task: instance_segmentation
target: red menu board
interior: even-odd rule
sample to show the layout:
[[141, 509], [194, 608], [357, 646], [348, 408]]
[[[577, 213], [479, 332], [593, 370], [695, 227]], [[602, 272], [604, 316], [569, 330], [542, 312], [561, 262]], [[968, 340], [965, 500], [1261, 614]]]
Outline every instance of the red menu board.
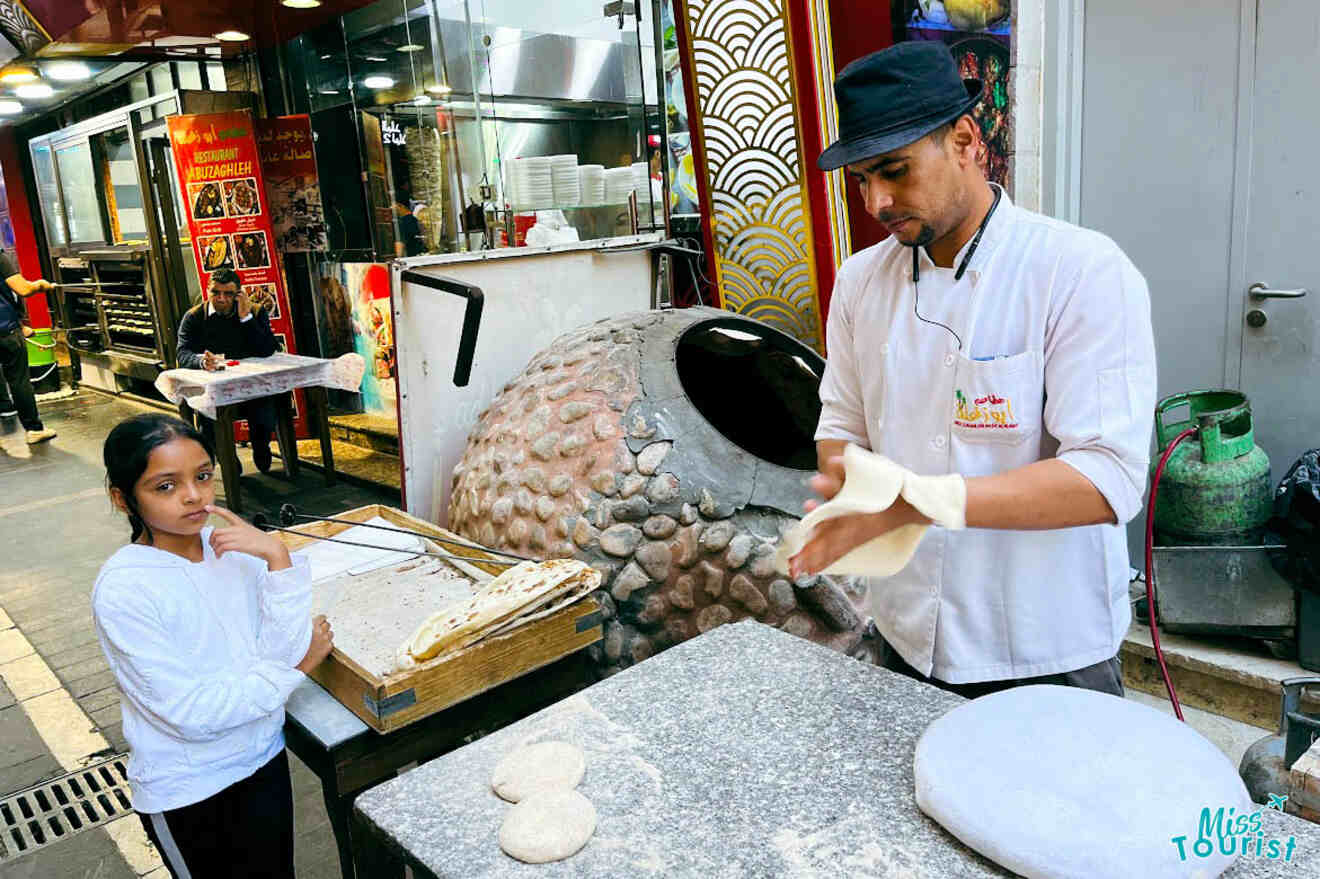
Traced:
[[[184, 197], [198, 274], [204, 297], [212, 273], [223, 268], [235, 269], [254, 306], [264, 308], [282, 350], [296, 354], [288, 300], [272, 225], [252, 116], [247, 110], [214, 114], [167, 117], [167, 124], [181, 191]], [[298, 436], [307, 436], [302, 392], [295, 392], [295, 425]], [[246, 423], [242, 423], [239, 439], [246, 438]]]

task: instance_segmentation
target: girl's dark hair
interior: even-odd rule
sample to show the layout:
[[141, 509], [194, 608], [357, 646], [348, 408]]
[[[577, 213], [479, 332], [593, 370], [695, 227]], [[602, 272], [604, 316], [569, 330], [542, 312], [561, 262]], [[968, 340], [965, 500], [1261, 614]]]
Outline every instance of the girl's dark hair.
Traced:
[[145, 532], [149, 544], [153, 539], [151, 532], [140, 514], [134, 492], [135, 485], [146, 470], [151, 451], [176, 438], [190, 439], [200, 444], [214, 463], [216, 454], [211, 443], [196, 429], [177, 418], [162, 414], [141, 414], [124, 420], [114, 427], [105, 440], [103, 451], [103, 459], [106, 469], [107, 488], [118, 488], [124, 497], [132, 531], [131, 540], [135, 542]]

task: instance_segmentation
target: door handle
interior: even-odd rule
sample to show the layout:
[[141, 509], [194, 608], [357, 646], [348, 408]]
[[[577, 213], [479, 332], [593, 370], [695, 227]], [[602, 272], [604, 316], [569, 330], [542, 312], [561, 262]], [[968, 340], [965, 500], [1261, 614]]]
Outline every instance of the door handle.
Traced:
[[1306, 289], [1285, 290], [1281, 289], [1270, 289], [1268, 284], [1263, 282], [1256, 282], [1249, 287], [1249, 294], [1251, 298], [1259, 300], [1274, 298], [1279, 299], [1295, 299], [1304, 297], [1310, 292]]

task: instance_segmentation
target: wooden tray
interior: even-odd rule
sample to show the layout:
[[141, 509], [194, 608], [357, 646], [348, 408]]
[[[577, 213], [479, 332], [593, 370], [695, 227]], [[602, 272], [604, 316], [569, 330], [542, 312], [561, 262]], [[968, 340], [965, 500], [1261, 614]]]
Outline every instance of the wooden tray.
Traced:
[[[533, 671], [602, 639], [603, 614], [595, 599], [588, 597], [554, 614], [519, 627], [503, 635], [485, 639], [437, 663], [383, 677], [370, 673], [336, 648], [310, 676], [371, 727], [380, 732], [390, 732]], [[422, 534], [473, 543], [460, 536], [398, 510], [381, 505], [369, 505], [338, 514], [342, 522], [314, 522], [294, 527], [294, 531], [317, 536], [331, 536], [379, 516], [396, 526]], [[442, 545], [443, 551], [468, 559], [474, 566], [496, 576], [507, 568], [482, 562], [493, 557], [481, 550]], [[314, 538], [278, 532], [291, 551], [314, 542]]]

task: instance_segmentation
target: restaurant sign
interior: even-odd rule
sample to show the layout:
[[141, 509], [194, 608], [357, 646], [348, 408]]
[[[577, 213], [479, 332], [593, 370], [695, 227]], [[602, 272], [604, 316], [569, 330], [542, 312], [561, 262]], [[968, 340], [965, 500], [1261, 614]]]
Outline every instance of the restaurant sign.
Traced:
[[[204, 297], [212, 274], [225, 268], [236, 270], [254, 307], [264, 308], [282, 350], [297, 354], [293, 336], [291, 315], [272, 224], [253, 120], [248, 110], [214, 114], [167, 117], [168, 131], [185, 206], [194, 258]], [[298, 436], [307, 436], [302, 392], [295, 393], [295, 424]]]

